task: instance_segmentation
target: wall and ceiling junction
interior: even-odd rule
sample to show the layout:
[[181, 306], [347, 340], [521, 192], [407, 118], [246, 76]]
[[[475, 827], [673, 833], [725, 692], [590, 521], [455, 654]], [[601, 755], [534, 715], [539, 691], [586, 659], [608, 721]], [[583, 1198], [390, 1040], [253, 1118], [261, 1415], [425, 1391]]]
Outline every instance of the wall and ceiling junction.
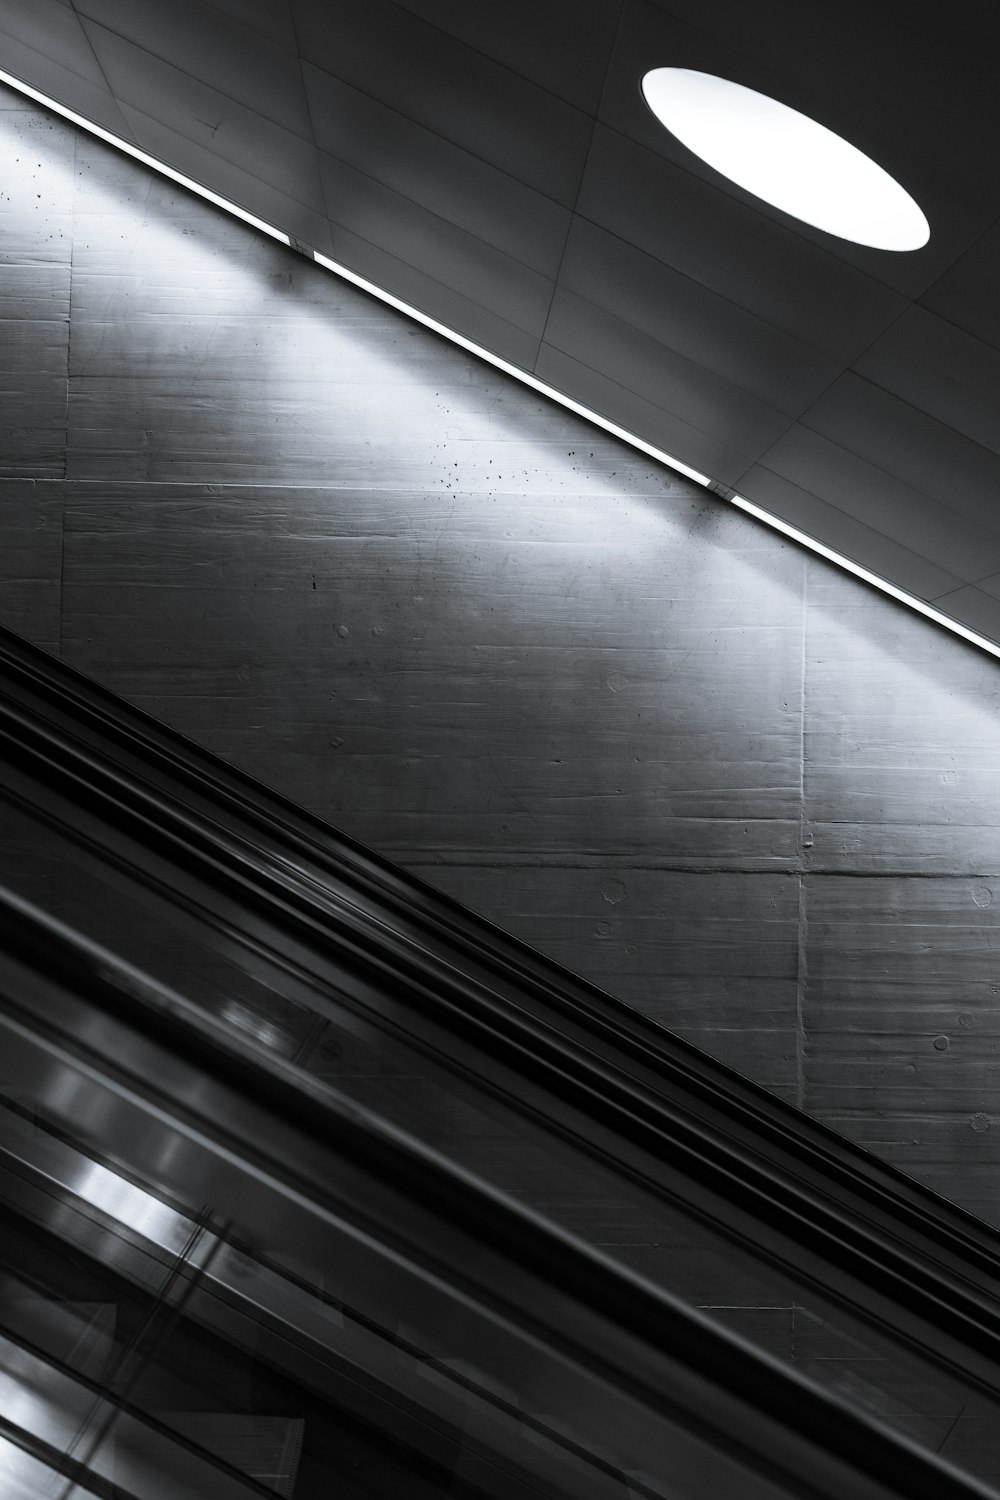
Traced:
[[[1000, 639], [1000, 426], [1000, 309], [993, 270], [1000, 231], [1000, 187], [988, 155], [1000, 124], [992, 74], [997, 22], [987, 10], [936, 31], [932, 48], [906, 5], [772, 1], [749, 8], [735, 0], [579, 0], [570, 27], [557, 0], [469, 7], [446, 0], [376, 0], [333, 6], [321, 0], [5, 0], [0, 16], [3, 68], [589, 407], [977, 633]], [[917, 198], [932, 224], [929, 245], [907, 255], [862, 248], [803, 225], [725, 182], [659, 127], [638, 96], [641, 73], [662, 64], [712, 71], [769, 94], [819, 119], [878, 160]]]

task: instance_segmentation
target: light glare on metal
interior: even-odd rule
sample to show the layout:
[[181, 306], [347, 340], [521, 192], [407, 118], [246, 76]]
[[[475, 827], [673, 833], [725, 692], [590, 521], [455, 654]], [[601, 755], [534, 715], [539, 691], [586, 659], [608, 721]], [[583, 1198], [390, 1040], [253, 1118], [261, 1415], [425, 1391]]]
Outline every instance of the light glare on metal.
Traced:
[[759, 92], [716, 76], [682, 68], [660, 67], [647, 72], [641, 82], [644, 99], [659, 121], [698, 157], [750, 193], [812, 226], [858, 244], [891, 251], [908, 251], [920, 248], [930, 239], [930, 228], [922, 210], [902, 186], [869, 157], [818, 122]]

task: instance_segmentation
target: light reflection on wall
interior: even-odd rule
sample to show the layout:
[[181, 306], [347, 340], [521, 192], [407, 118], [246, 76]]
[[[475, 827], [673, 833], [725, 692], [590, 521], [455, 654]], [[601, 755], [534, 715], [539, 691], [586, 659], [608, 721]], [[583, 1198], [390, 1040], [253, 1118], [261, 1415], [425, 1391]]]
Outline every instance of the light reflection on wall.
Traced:
[[[428, 327], [506, 373], [662, 463], [719, 493], [766, 525], [778, 531], [983, 650], [1000, 657], [1000, 645], [836, 551], [739, 495], [714, 485], [711, 479], [641, 438], [473, 342], [328, 257], [299, 244], [301, 252], [315, 262]], [[245, 222], [286, 246], [292, 244], [288, 233], [258, 219], [255, 215], [174, 170], [18, 79], [0, 70], [0, 81], [48, 107], [95, 136]]]

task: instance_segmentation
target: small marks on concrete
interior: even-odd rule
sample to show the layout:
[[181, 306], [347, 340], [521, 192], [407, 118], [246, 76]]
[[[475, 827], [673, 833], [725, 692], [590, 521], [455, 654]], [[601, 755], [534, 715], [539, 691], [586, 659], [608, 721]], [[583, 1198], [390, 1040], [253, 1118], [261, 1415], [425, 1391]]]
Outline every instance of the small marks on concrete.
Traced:
[[602, 892], [603, 898], [608, 904], [613, 906], [618, 904], [627, 897], [627, 888], [622, 880], [610, 880], [604, 886]]
[[950, 1045], [950, 1040], [947, 1036], [942, 1034], [934, 1038], [933, 1043], [934, 1049], [942, 1052], [947, 1050]]
[[977, 1133], [985, 1133], [989, 1128], [991, 1123], [988, 1114], [981, 1112], [977, 1112], [970, 1118], [970, 1126], [973, 1131]]
[[959, 776], [958, 771], [950, 770], [943, 772], [940, 779], [943, 784], [947, 786], [951, 786], [956, 785], [959, 781]]
[[993, 895], [991, 888], [982, 883], [973, 887], [971, 893], [973, 902], [978, 906], [984, 908], [992, 905]]
[[346, 638], [349, 634], [349, 627], [344, 624], [340, 624], [336, 626], [335, 631], [336, 635], [340, 638]]

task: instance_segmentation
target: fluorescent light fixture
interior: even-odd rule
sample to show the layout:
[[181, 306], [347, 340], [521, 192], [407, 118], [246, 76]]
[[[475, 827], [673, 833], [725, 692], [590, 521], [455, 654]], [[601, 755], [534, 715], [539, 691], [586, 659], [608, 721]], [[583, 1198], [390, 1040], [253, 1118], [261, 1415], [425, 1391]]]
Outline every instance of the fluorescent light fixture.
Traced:
[[858, 244], [891, 251], [912, 251], [925, 245], [931, 236], [928, 222], [914, 199], [876, 162], [823, 125], [780, 102], [747, 87], [713, 75], [682, 68], [660, 67], [647, 72], [641, 83], [644, 99], [658, 120], [693, 153], [742, 188], [809, 225]]
[[[1000, 658], [1000, 645], [966, 627], [928, 603], [889, 582], [746, 499], [730, 491], [685, 463], [462, 335], [327, 256], [303, 246], [301, 242], [180, 173], [1, 69], [0, 81], [131, 156], [263, 232], [313, 259], [316, 263], [555, 402], [568, 409], [644, 454], [685, 476], [799, 544], [996, 658]], [[826, 134], [830, 132], [781, 105], [769, 100], [763, 101]], [[923, 244], [930, 234], [919, 208], [913, 205], [924, 226]], [[683, 70], [660, 69], [653, 72], [675, 73]], [[848, 151], [855, 150], [833, 136]], [[885, 173], [885, 180], [902, 192]]]

